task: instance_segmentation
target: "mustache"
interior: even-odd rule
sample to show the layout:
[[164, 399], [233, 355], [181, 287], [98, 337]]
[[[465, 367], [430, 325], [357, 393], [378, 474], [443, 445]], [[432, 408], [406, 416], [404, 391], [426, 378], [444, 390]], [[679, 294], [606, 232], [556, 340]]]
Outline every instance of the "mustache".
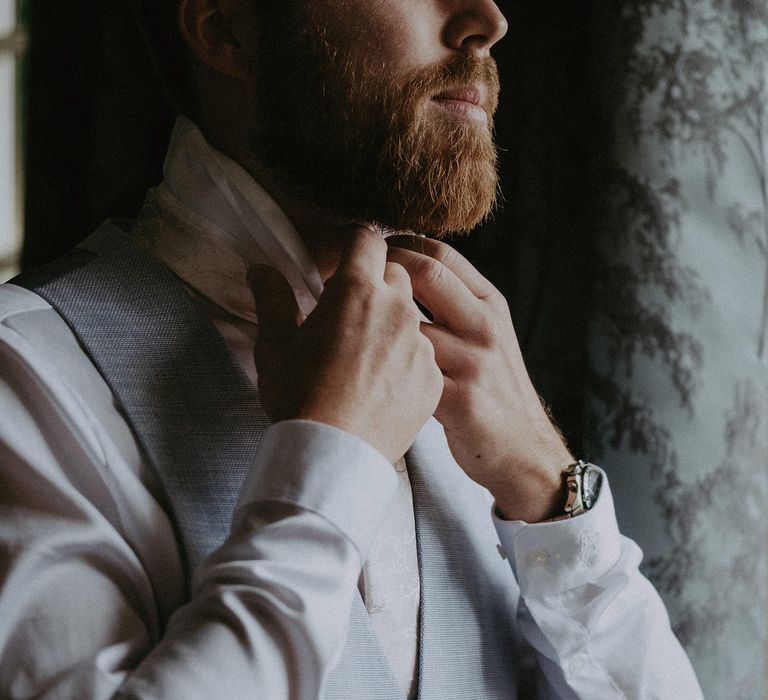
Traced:
[[403, 91], [414, 103], [426, 97], [433, 97], [445, 91], [470, 86], [482, 86], [484, 90], [484, 101], [482, 105], [489, 115], [493, 115], [498, 107], [500, 87], [500, 79], [496, 61], [491, 57], [479, 57], [474, 54], [458, 55], [446, 63], [420, 68], [405, 78]]

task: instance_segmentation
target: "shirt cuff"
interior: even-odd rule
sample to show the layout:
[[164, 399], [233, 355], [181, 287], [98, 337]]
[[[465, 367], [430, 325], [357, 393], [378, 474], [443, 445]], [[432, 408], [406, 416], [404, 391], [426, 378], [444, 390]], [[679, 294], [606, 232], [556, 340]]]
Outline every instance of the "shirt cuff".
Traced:
[[365, 441], [342, 430], [326, 424], [302, 420], [289, 420], [272, 424], [263, 435], [254, 464], [245, 483], [235, 510], [235, 519], [239, 518], [243, 509], [259, 503], [276, 502], [290, 505], [319, 514], [341, 531], [355, 545], [364, 561], [378, 526], [395, 494], [398, 482], [394, 466], [379, 452]]
[[621, 538], [616, 520], [613, 501], [606, 475], [599, 469], [602, 479], [599, 495], [592, 509], [581, 515], [561, 521], [530, 524], [519, 521], [505, 521], [497, 517], [494, 506], [493, 519], [496, 530], [520, 586], [521, 596], [541, 596], [558, 594], [585, 584], [597, 582], [615, 566], [621, 556]]

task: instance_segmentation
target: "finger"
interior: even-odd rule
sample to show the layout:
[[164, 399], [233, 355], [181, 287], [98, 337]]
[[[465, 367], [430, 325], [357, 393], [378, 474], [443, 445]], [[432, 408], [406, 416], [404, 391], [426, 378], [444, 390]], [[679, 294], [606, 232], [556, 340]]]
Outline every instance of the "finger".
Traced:
[[414, 321], [418, 322], [425, 321], [429, 322], [429, 318], [413, 299], [413, 291], [409, 274], [399, 263], [387, 262], [385, 270], [384, 279], [388, 286], [395, 290], [398, 294], [406, 303], [408, 314]]
[[434, 418], [444, 426], [456, 413], [456, 407], [460, 405], [461, 401], [461, 396], [457, 382], [450, 377], [444, 374], [443, 391], [436, 409], [434, 413]]
[[464, 342], [444, 326], [423, 322], [421, 326], [421, 333], [432, 343], [436, 363], [445, 377], [455, 379], [462, 375], [463, 369], [467, 367], [468, 355], [468, 350]]
[[349, 233], [348, 243], [342, 255], [337, 273], [345, 274], [378, 283], [383, 279], [386, 263], [387, 245], [381, 237], [370, 229], [363, 226], [351, 226], [346, 229]]
[[414, 297], [432, 313], [435, 323], [446, 326], [458, 332], [472, 331], [477, 327], [481, 312], [477, 298], [449, 268], [433, 258], [413, 251], [401, 248], [389, 248], [388, 260], [398, 263], [404, 267], [410, 276]]
[[389, 246], [410, 250], [435, 259], [453, 272], [476, 297], [483, 299], [497, 294], [496, 288], [463, 256], [455, 249], [444, 242], [422, 236], [408, 235], [399, 235], [387, 238], [386, 241]]
[[264, 265], [256, 265], [247, 271], [247, 280], [253, 294], [259, 326], [259, 343], [280, 344], [287, 340], [295, 331], [302, 320], [302, 315], [297, 304], [293, 290], [287, 281], [275, 270]]
[[401, 294], [406, 295], [410, 298], [413, 294], [412, 290], [411, 279], [408, 273], [402, 265], [394, 262], [387, 261], [385, 266], [384, 277], [384, 281], [390, 286], [394, 288]]

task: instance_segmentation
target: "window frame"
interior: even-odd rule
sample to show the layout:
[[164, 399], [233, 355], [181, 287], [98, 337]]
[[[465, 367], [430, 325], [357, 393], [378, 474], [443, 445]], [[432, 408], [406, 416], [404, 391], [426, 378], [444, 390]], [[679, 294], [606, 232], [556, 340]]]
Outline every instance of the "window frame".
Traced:
[[23, 94], [23, 60], [28, 44], [28, 36], [22, 20], [22, 12], [25, 8], [26, 0], [3, 0], [9, 3], [0, 19], [0, 61], [6, 62], [10, 57], [10, 86], [1, 85], [3, 91], [0, 95], [0, 102], [9, 99], [11, 103], [9, 114], [11, 137], [10, 153], [13, 161], [9, 169], [10, 180], [2, 186], [10, 186], [12, 190], [7, 200], [10, 204], [10, 211], [1, 224], [4, 230], [0, 230], [0, 283], [17, 273], [23, 237], [24, 170], [23, 161]]

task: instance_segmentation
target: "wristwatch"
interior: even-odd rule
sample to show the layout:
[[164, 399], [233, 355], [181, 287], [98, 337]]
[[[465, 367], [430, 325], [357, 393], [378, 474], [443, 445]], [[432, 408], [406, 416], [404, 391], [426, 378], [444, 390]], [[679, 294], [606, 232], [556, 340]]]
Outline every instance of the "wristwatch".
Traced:
[[552, 518], [552, 522], [563, 520], [581, 515], [592, 508], [599, 494], [602, 478], [600, 472], [592, 465], [580, 460], [575, 463], [566, 467], [563, 473], [565, 478], [567, 493], [567, 498], [563, 514]]

